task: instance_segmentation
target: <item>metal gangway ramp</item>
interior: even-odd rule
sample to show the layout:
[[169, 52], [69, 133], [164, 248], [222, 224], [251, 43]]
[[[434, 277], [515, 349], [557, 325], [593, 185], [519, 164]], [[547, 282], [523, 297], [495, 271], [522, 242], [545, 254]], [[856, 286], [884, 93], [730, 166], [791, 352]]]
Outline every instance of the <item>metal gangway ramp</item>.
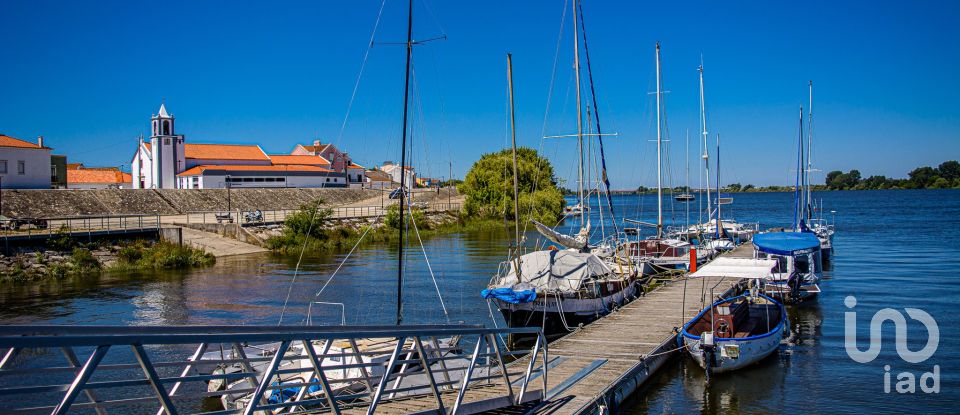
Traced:
[[[547, 344], [538, 328], [508, 328], [494, 329], [468, 325], [434, 325], [426, 326], [160, 326], [150, 327], [96, 326], [0, 326], [0, 413], [84, 413], [213, 414], [414, 413], [463, 414], [533, 405], [542, 400], [547, 382]], [[530, 349], [507, 351], [501, 340], [510, 334], [534, 335], [537, 340]], [[523, 364], [506, 365], [521, 356], [528, 356]], [[228, 396], [235, 407], [221, 406]]]

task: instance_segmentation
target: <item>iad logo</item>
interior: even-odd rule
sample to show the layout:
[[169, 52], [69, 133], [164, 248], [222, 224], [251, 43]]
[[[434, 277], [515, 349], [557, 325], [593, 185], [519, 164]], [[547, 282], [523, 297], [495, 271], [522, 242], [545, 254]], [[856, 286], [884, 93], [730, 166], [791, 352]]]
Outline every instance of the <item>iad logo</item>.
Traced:
[[[849, 357], [859, 363], [870, 363], [878, 357], [882, 347], [882, 326], [885, 321], [893, 322], [895, 327], [895, 345], [898, 355], [907, 363], [921, 363], [933, 356], [939, 345], [939, 328], [933, 317], [923, 310], [912, 308], [904, 308], [909, 317], [923, 324], [928, 334], [927, 342], [924, 347], [917, 351], [910, 350], [907, 345], [907, 320], [900, 311], [888, 307], [875, 312], [870, 324], [870, 340], [868, 348], [864, 351], [859, 350], [857, 335], [857, 313], [853, 311], [845, 312], [845, 349]], [[939, 393], [939, 366], [934, 364], [932, 372], [922, 373], [919, 383], [920, 389], [925, 393]], [[896, 392], [901, 393], [915, 393], [917, 384], [915, 375], [910, 372], [902, 372], [897, 375]], [[884, 393], [890, 393], [890, 366], [884, 365]], [[846, 296], [844, 303], [850, 309], [856, 308], [857, 300], [852, 296]]]

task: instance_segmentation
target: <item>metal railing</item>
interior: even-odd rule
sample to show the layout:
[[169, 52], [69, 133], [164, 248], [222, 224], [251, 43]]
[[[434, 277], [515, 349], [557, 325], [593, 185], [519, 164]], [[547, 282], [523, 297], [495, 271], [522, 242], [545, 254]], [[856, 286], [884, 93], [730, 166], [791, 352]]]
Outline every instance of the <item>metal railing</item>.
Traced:
[[134, 230], [155, 230], [161, 227], [160, 215], [151, 214], [147, 215], [121, 215], [60, 217], [48, 218], [17, 218], [4, 220], [0, 225], [0, 235], [11, 236], [54, 235], [59, 233], [82, 234], [97, 232], [110, 232], [117, 231], [122, 232]]
[[[255, 212], [250, 210], [216, 211], [192, 211], [182, 215], [187, 223], [228, 223], [252, 224], [263, 223], [279, 223], [284, 221], [289, 214], [297, 213], [297, 209], [281, 209], [277, 210], [260, 210], [262, 220], [252, 221], [247, 221], [247, 213]], [[390, 205], [395, 204], [396, 200], [388, 200], [383, 207], [379, 206], [364, 206], [327, 208], [331, 211], [330, 218], [339, 219], [362, 218], [370, 218], [385, 215]], [[459, 211], [462, 207], [460, 203], [414, 203], [412, 205], [427, 212]]]
[[[547, 383], [547, 342], [538, 327], [493, 329], [466, 325], [430, 326], [169, 326], [165, 327], [77, 326], [0, 326], [0, 413], [41, 413], [62, 414], [72, 411], [106, 413], [203, 413], [207, 414], [331, 412], [337, 414], [347, 408], [365, 408], [369, 415], [398, 397], [434, 406], [440, 414], [464, 412], [467, 406], [503, 407], [542, 399]], [[523, 333], [536, 335], [536, 342], [530, 350], [506, 351], [500, 342], [500, 336]], [[503, 389], [501, 396], [468, 403], [463, 398], [472, 388]], [[524, 369], [506, 365], [509, 358], [530, 354]], [[542, 389], [533, 392], [529, 388], [531, 379], [542, 378]], [[211, 408], [209, 398], [219, 399], [225, 408]]]

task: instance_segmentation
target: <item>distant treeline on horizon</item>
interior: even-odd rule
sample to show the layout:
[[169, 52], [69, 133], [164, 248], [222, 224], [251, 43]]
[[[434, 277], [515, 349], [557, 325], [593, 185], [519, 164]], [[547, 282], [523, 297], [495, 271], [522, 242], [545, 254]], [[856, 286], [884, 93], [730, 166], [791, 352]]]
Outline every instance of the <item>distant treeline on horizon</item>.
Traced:
[[[960, 189], [960, 162], [953, 160], [942, 162], [938, 167], [925, 166], [916, 168], [908, 173], [908, 178], [901, 179], [891, 178], [881, 175], [874, 175], [864, 179], [858, 169], [853, 169], [845, 173], [839, 170], [829, 172], [826, 176], [824, 185], [813, 185], [813, 190], [872, 190], [895, 189]], [[732, 183], [724, 187], [721, 191], [730, 193], [743, 192], [770, 192], [793, 191], [795, 186], [756, 186], [749, 184]], [[656, 193], [656, 188], [649, 188], [645, 186], [640, 186], [634, 190], [614, 190], [610, 193], [617, 194]], [[672, 188], [664, 188], [665, 192], [679, 193], [690, 192], [698, 192], [702, 189], [679, 186]], [[574, 190], [562, 189], [565, 195], [576, 194]]]

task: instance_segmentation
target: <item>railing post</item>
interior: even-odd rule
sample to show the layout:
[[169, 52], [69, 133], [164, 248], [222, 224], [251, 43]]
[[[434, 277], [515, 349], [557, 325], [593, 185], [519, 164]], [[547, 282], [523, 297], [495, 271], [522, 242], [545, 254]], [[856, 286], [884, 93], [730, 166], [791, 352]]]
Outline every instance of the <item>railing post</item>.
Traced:
[[477, 343], [475, 347], [474, 352], [471, 357], [470, 362], [464, 373], [462, 384], [452, 410], [452, 415], [456, 415], [456, 414], [460, 408], [468, 386], [472, 376], [472, 372], [476, 364], [484, 342], [484, 335], [480, 334], [478, 337]]
[[[420, 337], [414, 337], [415, 346], [420, 358], [421, 364], [431, 387], [433, 394], [437, 401], [438, 407], [438, 411], [440, 415], [445, 415], [446, 411], [435, 379], [431, 369], [430, 368], [429, 360], [423, 347]], [[441, 352], [437, 350], [438, 357], [442, 358], [443, 356]]]
[[499, 367], [503, 376], [504, 381], [508, 398], [512, 402], [516, 401], [512, 389], [512, 387], [503, 358], [501, 350], [495, 334], [492, 333], [487, 335], [489, 336], [488, 342], [492, 342]]
[[[314, 368], [315, 375], [320, 383], [331, 410], [334, 414], [339, 415], [340, 413], [338, 404], [322, 368], [322, 358], [318, 358], [310, 340], [304, 339], [303, 346]], [[326, 355], [329, 351], [334, 340], [332, 339], [326, 339], [322, 355]], [[305, 394], [308, 388], [307, 386], [303, 386], [297, 395], [294, 402], [298, 402]], [[295, 412], [296, 405], [290, 407], [290, 413]]]
[[287, 339], [280, 343], [267, 369], [264, 373], [256, 389], [244, 411], [244, 415], [253, 415], [259, 405], [259, 402], [263, 396], [266, 390], [270, 385], [271, 381], [285, 354], [290, 343]]
[[[523, 401], [528, 385], [536, 360], [540, 348], [541, 340], [541, 336], [538, 335], [530, 355], [530, 361], [526, 370], [520, 392], [516, 403], [519, 404]], [[544, 366], [542, 370], [546, 371], [546, 366]], [[546, 395], [546, 389], [542, 392]]]
[[84, 364], [80, 371], [75, 378], [61, 401], [51, 414], [55, 415], [62, 415], [67, 414], [70, 408], [77, 396], [91, 376], [103, 358], [110, 346], [98, 346], [93, 352]]
[[169, 415], [176, 415], [177, 412], [170, 398], [161, 382], [159, 377], [155, 369], [149, 359], [143, 346], [135, 343], [132, 347], [135, 353], [137, 360], [141, 367], [148, 382], [160, 401], [163, 410]]
[[[98, 415], [106, 415], [107, 413], [106, 409], [98, 403], [99, 399], [94, 391], [90, 389], [84, 389], [84, 393], [91, 402], [95, 402], [95, 410]], [[70, 365], [76, 368], [80, 368], [80, 362], [76, 355], [70, 347], [63, 347], [62, 352]]]
[[395, 365], [397, 359], [403, 348], [406, 338], [401, 336], [397, 338], [397, 345], [390, 358], [387, 365], [383, 376], [380, 380], [374, 396], [367, 411], [367, 415], [373, 415], [379, 402], [385, 388], [389, 380], [389, 377]]
[[[200, 345], [193, 355], [188, 359], [191, 363], [186, 366], [180, 375], [181, 378], [187, 376], [193, 368], [196, 361], [200, 360], [202, 358], [208, 347], [208, 343], [201, 343]], [[169, 392], [169, 396], [174, 396], [179, 390], [182, 384], [182, 381], [177, 381], [174, 385]], [[158, 410], [157, 415], [161, 415], [164, 411], [163, 406]]]

